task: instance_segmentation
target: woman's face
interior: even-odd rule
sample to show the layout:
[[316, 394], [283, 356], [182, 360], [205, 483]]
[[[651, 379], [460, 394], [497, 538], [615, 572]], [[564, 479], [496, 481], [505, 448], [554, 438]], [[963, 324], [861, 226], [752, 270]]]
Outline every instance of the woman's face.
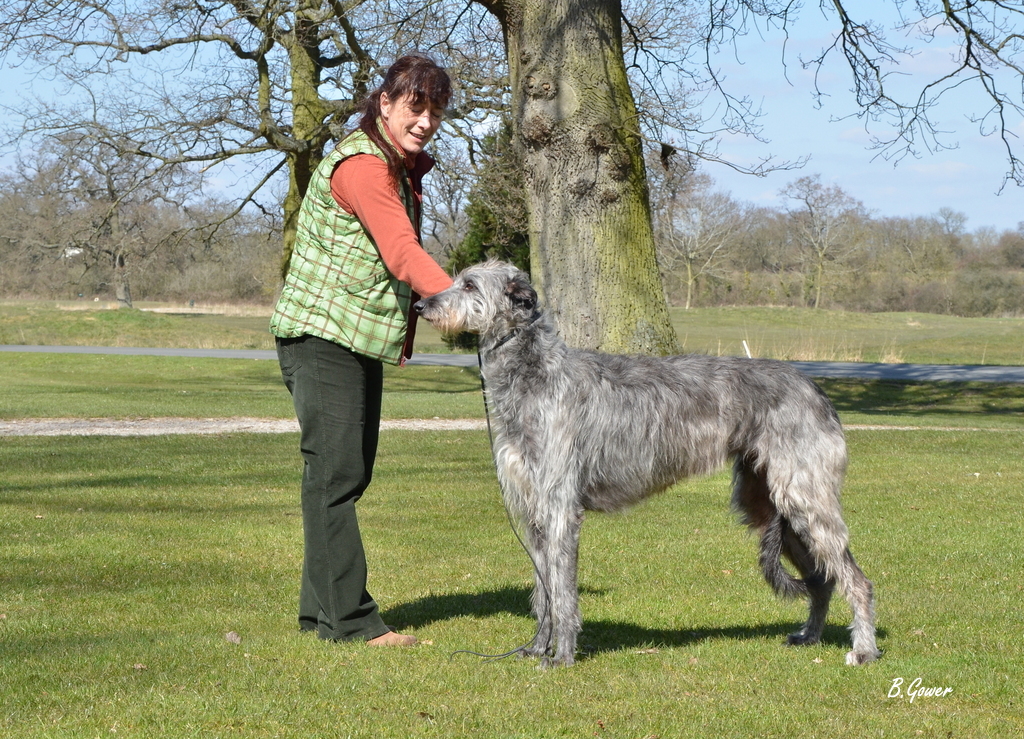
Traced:
[[406, 153], [413, 154], [420, 153], [436, 132], [442, 119], [444, 109], [427, 101], [411, 104], [412, 95], [405, 95], [393, 101], [389, 99], [386, 93], [382, 93], [380, 99], [381, 117], [394, 138]]

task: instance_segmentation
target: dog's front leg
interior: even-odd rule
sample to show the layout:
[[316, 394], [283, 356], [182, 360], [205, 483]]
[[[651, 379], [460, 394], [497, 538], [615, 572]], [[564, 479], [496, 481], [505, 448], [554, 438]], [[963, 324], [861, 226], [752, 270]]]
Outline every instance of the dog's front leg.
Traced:
[[536, 657], [546, 657], [554, 653], [553, 630], [554, 626], [550, 604], [549, 568], [547, 555], [548, 537], [544, 527], [531, 520], [526, 527], [528, 552], [534, 568], [535, 585], [531, 598], [532, 611], [537, 621], [536, 634], [530, 645], [522, 650], [523, 656]]
[[583, 518], [583, 510], [575, 505], [575, 498], [557, 510], [549, 521], [548, 560], [548, 584], [551, 602], [549, 610], [554, 624], [555, 654], [543, 661], [543, 666], [568, 666], [574, 663], [578, 635], [581, 629], [582, 621], [578, 603], [578, 589], [577, 572], [579, 539]]

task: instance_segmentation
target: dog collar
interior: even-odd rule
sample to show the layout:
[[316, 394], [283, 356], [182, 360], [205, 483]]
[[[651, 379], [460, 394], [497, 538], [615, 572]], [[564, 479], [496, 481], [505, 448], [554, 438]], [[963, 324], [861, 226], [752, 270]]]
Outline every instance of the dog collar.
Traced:
[[507, 334], [496, 342], [488, 351], [494, 351], [518, 336], [524, 329], [530, 327], [539, 320], [542, 314], [538, 311], [525, 326], [517, 327], [513, 329]]

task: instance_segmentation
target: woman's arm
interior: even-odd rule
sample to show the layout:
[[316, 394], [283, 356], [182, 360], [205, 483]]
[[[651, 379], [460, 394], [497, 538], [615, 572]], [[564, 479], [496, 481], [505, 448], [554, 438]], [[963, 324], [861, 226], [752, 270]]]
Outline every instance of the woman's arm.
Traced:
[[377, 246], [385, 265], [396, 278], [410, 285], [415, 292], [422, 296], [429, 296], [445, 290], [452, 284], [452, 280], [423, 249], [402, 202], [396, 194], [388, 174], [387, 165], [378, 157], [368, 154], [360, 154], [344, 160], [336, 169], [331, 179], [331, 192], [339, 206], [347, 212], [356, 216], [367, 230]]

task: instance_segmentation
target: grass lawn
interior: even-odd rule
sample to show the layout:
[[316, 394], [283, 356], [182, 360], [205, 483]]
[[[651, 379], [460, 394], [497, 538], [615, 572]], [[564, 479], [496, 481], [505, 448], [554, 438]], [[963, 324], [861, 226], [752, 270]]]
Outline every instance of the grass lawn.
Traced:
[[[626, 515], [587, 517], [581, 551], [582, 659], [572, 669], [541, 672], [528, 660], [487, 661], [455, 651], [503, 652], [529, 640], [534, 626], [528, 614], [529, 566], [501, 510], [485, 433], [388, 432], [384, 436], [375, 484], [360, 506], [374, 592], [388, 621], [424, 641], [414, 649], [375, 650], [356, 644], [324, 644], [294, 628], [302, 534], [296, 500], [299, 465], [295, 435], [120, 438], [0, 438], [0, 547], [5, 561], [0, 606], [0, 735], [7, 737], [647, 737], [1019, 737], [1024, 729], [1021, 555], [1024, 541], [1018, 518], [1024, 502], [1023, 434], [1019, 431], [853, 431], [845, 505], [856, 557], [877, 586], [881, 661], [858, 669], [844, 666], [849, 608], [837, 600], [821, 646], [788, 650], [780, 642], [804, 617], [801, 604], [778, 601], [760, 580], [754, 542], [731, 521], [726, 475], [686, 483]], [[918, 677], [921, 686], [953, 689], [943, 697], [909, 697], [905, 690]], [[895, 680], [904, 680], [902, 695], [889, 698]]]
[[672, 311], [673, 324], [686, 352], [743, 356], [744, 339], [754, 356], [791, 360], [938, 364], [1001, 365], [1024, 365], [1024, 318], [969, 318], [913, 313], [861, 313], [793, 308], [762, 308], [729, 307]]
[[[755, 356], [790, 360], [910, 363], [1024, 365], [1024, 318], [967, 318], [911, 313], [883, 313], [871, 314], [808, 309], [729, 307], [725, 308], [671, 309], [672, 320], [684, 352], [744, 356], [743, 340]], [[199, 348], [273, 349], [273, 341], [267, 330], [270, 307], [263, 316], [252, 310], [246, 315], [183, 313], [160, 313], [138, 310], [91, 310], [87, 304], [76, 304], [81, 310], [59, 310], [52, 301], [19, 302], [0, 302], [0, 344], [107, 346], [149, 346]], [[420, 353], [448, 352], [439, 335], [426, 322], [419, 322], [416, 345]]]
[[[80, 355], [0, 352], [0, 369], [6, 384], [0, 395], [0, 419], [67, 417], [141, 418], [174, 416], [203, 418], [240, 416], [290, 418], [295, 414], [274, 360], [233, 360], [134, 356]], [[1024, 424], [1024, 385], [1001, 385], [990, 383], [917, 383], [821, 379], [819, 383], [830, 395], [845, 423], [894, 426], [917, 425], [950, 427], [1019, 428]], [[384, 418], [483, 418], [478, 370], [447, 367], [385, 367]]]
[[[97, 417], [116, 418], [253, 416], [275, 418], [294, 418], [294, 411], [276, 361], [135, 356], [85, 355], [1, 352], [0, 371], [5, 379], [5, 388], [0, 393], [0, 418]], [[385, 367], [386, 391], [383, 411], [386, 418], [476, 418], [484, 416], [478, 370], [447, 367], [411, 366], [403, 368]]]
[[[859, 669], [844, 666], [850, 608], [837, 599], [821, 646], [789, 650], [780, 644], [805, 616], [801, 603], [777, 601], [760, 578], [755, 541], [736, 526], [728, 509], [728, 474], [688, 482], [622, 516], [588, 515], [581, 546], [582, 655], [574, 668], [542, 672], [527, 660], [486, 661], [457, 650], [500, 653], [527, 642], [534, 632], [529, 609], [530, 567], [502, 511], [485, 432], [384, 432], [374, 485], [361, 503], [360, 515], [371, 566], [371, 586], [388, 622], [421, 638], [415, 649], [374, 650], [358, 644], [325, 644], [296, 630], [295, 615], [302, 548], [297, 488], [301, 471], [296, 434], [140, 437], [0, 437], [0, 738], [161, 737], [605, 737], [613, 739], [696, 737], [1019, 737], [1024, 735], [1024, 642], [1020, 512], [1024, 506], [1024, 385], [822, 381], [847, 425], [852, 460], [843, 499], [856, 557], [877, 588], [880, 661]], [[0, 418], [293, 416], [274, 361], [0, 353]], [[482, 417], [477, 373], [456, 368], [387, 369], [386, 418]], [[942, 697], [907, 694], [913, 688], [950, 688]], [[917, 428], [868, 430], [861, 425]]]

